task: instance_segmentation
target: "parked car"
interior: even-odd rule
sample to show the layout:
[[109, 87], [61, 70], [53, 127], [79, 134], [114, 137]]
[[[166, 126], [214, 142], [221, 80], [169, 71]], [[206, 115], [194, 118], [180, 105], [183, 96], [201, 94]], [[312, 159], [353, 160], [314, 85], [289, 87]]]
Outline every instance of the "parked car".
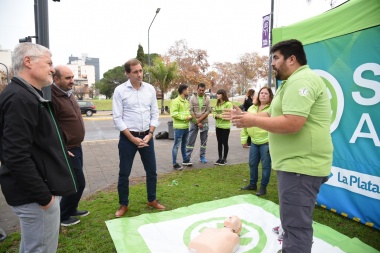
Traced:
[[78, 104], [81, 110], [82, 115], [83, 114], [86, 114], [86, 116], [90, 117], [95, 113], [97, 112], [96, 107], [91, 101], [78, 101]]

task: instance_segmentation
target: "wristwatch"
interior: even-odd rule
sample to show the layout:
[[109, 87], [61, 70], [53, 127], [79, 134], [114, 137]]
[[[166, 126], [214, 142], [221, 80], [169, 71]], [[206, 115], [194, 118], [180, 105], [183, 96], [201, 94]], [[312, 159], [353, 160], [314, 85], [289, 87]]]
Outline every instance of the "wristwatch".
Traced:
[[153, 131], [149, 131], [150, 134], [154, 135], [154, 132]]

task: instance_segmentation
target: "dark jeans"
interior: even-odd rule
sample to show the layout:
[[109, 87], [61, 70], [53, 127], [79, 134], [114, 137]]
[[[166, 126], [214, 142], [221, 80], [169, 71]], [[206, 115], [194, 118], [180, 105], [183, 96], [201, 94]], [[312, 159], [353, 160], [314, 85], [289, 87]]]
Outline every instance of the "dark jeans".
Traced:
[[261, 159], [262, 167], [262, 174], [261, 185], [266, 186], [268, 185], [270, 179], [271, 171], [271, 157], [269, 151], [269, 144], [267, 143], [259, 145], [257, 145], [253, 143], [251, 143], [250, 147], [249, 156], [250, 178], [250, 185], [254, 185], [257, 184], [258, 178], [258, 166]]
[[315, 205], [317, 195], [322, 184], [327, 181], [328, 177], [319, 177], [287, 172], [281, 171], [277, 171], [278, 181], [278, 189], [280, 209], [280, 218], [282, 227], [284, 231], [282, 250], [283, 253], [310, 253], [311, 251], [313, 238], [312, 215]]
[[74, 148], [68, 150], [74, 155], [74, 157], [70, 157], [72, 168], [75, 174], [77, 182], [77, 193], [69, 196], [62, 196], [62, 199], [60, 203], [61, 216], [61, 220], [65, 220], [76, 213], [79, 202], [81, 198], [86, 185], [85, 178], [83, 171], [83, 157], [82, 146]]
[[[149, 202], [150, 202], [156, 199], [156, 187], [157, 181], [156, 162], [153, 137], [148, 143], [149, 146], [143, 148], [139, 148], [132, 142], [121, 132], [118, 146], [119, 150], [119, 156], [120, 160], [119, 169], [118, 190], [119, 196], [119, 201], [120, 205], [124, 205], [128, 206], [129, 202], [129, 177], [131, 172], [134, 159], [136, 152], [138, 151], [140, 155], [146, 174], [147, 196]], [[141, 136], [142, 139], [146, 136]]]
[[[226, 159], [228, 154], [229, 148], [228, 141], [229, 139], [230, 129], [224, 129], [216, 127], [216, 134], [218, 145], [218, 155], [220, 159], [222, 158]], [[223, 147], [224, 149], [224, 155], [223, 152]]]

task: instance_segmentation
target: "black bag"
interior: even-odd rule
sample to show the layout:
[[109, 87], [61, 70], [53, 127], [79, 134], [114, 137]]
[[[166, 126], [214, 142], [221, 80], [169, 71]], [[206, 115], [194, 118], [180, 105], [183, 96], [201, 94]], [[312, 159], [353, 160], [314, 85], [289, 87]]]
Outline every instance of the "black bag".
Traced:
[[156, 139], [168, 139], [169, 135], [167, 131], [162, 131], [164, 132], [158, 132], [155, 136]]

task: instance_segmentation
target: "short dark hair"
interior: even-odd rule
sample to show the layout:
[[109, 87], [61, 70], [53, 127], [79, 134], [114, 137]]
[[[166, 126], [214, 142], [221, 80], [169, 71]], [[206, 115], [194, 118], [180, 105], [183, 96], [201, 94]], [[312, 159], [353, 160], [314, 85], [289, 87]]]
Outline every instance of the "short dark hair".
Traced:
[[198, 86], [198, 88], [203, 87], [201, 88], [206, 88], [206, 85], [203, 83], [199, 83]]
[[178, 88], [178, 93], [181, 95], [183, 91], [187, 89], [188, 87], [188, 85], [184, 84], [180, 84]]
[[271, 48], [270, 53], [272, 54], [277, 51], [281, 51], [280, 52], [284, 57], [284, 59], [286, 59], [293, 55], [295, 56], [297, 60], [300, 65], [305, 65], [307, 64], [307, 60], [305, 52], [303, 46], [301, 42], [295, 39], [290, 39], [292, 40], [281, 41], [276, 44]]
[[131, 66], [134, 66], [140, 64], [142, 67], [142, 63], [138, 60], [133, 58], [133, 59], [128, 60], [124, 65], [124, 70], [125, 68], [126, 73], [130, 73], [131, 71]]

